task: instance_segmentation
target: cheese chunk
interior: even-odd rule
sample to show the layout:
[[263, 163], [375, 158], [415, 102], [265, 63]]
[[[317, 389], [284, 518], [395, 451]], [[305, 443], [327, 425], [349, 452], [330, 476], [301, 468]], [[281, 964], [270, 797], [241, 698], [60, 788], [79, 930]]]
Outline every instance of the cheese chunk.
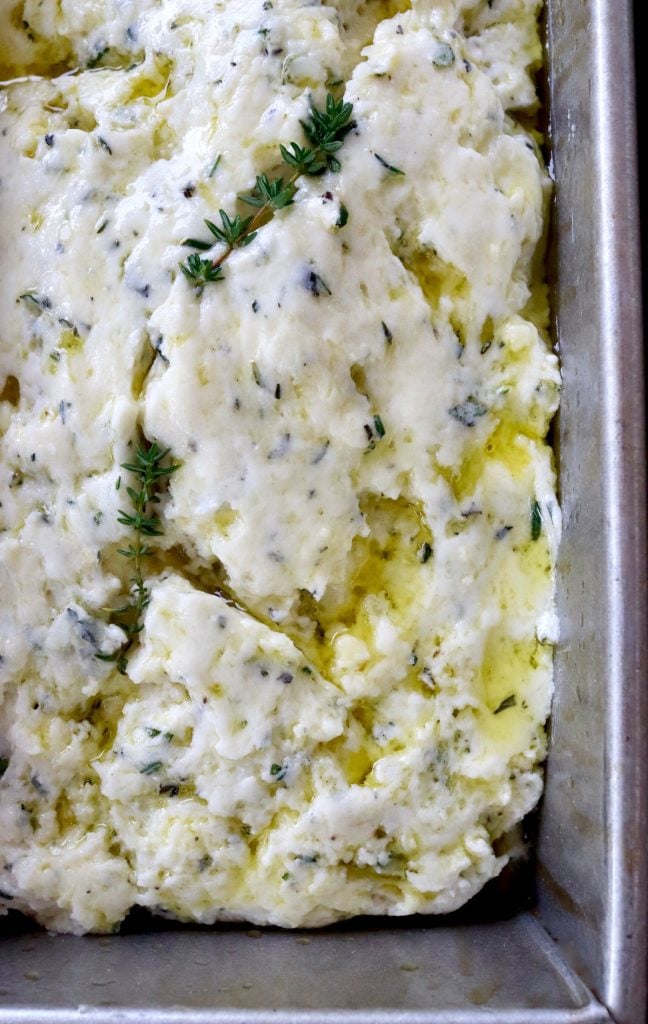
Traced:
[[[286, 927], [319, 926], [357, 914], [443, 913], [458, 908], [501, 871], [517, 850], [516, 827], [539, 799], [551, 696], [555, 560], [560, 528], [552, 453], [545, 440], [561, 389], [557, 360], [549, 346], [541, 258], [549, 180], [530, 121], [538, 107], [533, 78], [541, 62], [537, 0], [381, 0], [313, 5], [307, 0], [28, 0], [22, 7], [0, 0], [0, 209], [5, 243], [0, 278], [0, 573], [5, 599], [0, 610], [0, 913], [17, 909], [62, 932], [110, 931], [136, 906], [187, 921], [243, 920]], [[296, 179], [293, 202], [263, 218], [253, 239], [226, 256], [221, 279], [195, 289], [180, 268], [197, 238], [213, 260], [224, 253], [205, 222], [240, 213], [259, 173], [288, 175], [278, 147], [306, 143], [303, 124], [331, 91], [353, 106], [353, 126], [336, 155], [341, 166]], [[153, 443], [163, 450], [167, 472], [146, 512], [160, 518], [147, 541], [136, 622], [118, 610], [133, 597], [133, 462]]]

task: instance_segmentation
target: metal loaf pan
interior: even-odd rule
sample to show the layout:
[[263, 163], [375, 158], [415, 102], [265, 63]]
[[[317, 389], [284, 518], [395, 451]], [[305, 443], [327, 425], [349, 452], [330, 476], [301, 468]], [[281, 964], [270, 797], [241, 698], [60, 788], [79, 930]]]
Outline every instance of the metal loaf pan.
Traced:
[[577, 1024], [643, 1024], [645, 1019], [646, 895], [646, 615], [645, 488], [635, 123], [630, 0], [547, 0], [553, 162], [557, 182], [553, 236], [555, 313], [564, 371], [564, 399], [556, 433], [566, 534], [561, 553], [559, 606], [563, 637], [556, 654], [557, 684], [545, 797], [540, 818], [536, 872], [537, 900], [534, 909], [503, 919], [461, 924], [426, 920], [355, 925], [309, 935], [273, 931], [165, 929], [106, 938], [49, 937], [14, 921], [0, 938], [0, 1024], [68, 1024], [79, 1019], [94, 1024], [370, 1024]]

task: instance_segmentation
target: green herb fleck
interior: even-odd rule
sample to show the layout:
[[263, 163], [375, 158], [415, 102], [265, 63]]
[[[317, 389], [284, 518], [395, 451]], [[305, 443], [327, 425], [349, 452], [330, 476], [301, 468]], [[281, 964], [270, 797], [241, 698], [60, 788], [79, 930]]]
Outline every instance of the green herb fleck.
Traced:
[[386, 161], [383, 157], [376, 153], [373, 154], [376, 159], [391, 175], [396, 176], [404, 176], [405, 172], [399, 168], [393, 165]]
[[177, 783], [167, 783], [160, 785], [159, 790], [160, 795], [167, 795], [171, 797], [175, 797], [179, 795], [180, 791], [180, 785]]
[[345, 226], [348, 222], [349, 216], [348, 210], [342, 202], [340, 205], [338, 218], [335, 223], [335, 227], [341, 228]]
[[332, 291], [322, 277], [311, 269], [306, 275], [304, 279], [304, 285], [314, 297], [318, 298], [322, 295], [332, 296]]
[[140, 770], [140, 774], [151, 775], [159, 771], [163, 767], [163, 763], [159, 761], [155, 761], [143, 766]]
[[540, 505], [537, 500], [533, 500], [531, 507], [531, 537], [532, 541], [537, 541], [541, 535], [542, 529], [542, 515]]
[[440, 68], [445, 68], [455, 64], [455, 54], [452, 48], [448, 44], [440, 43], [435, 56], [432, 61], [435, 67]]
[[24, 302], [27, 307], [31, 309], [32, 312], [37, 312], [39, 313], [51, 307], [51, 301], [45, 297], [40, 296], [32, 291], [21, 294], [18, 300]]
[[89, 69], [94, 69], [98, 67], [106, 54], [109, 52], [110, 47], [104, 47], [103, 49], [99, 50], [93, 58], [87, 62], [86, 67]]
[[499, 705], [494, 711], [493, 714], [498, 714], [512, 707], [516, 706], [517, 702], [515, 694], [511, 694], [503, 700]]
[[432, 546], [428, 542], [424, 542], [422, 546], [419, 548], [418, 555], [419, 561], [423, 564], [427, 563], [431, 557], [433, 553]]
[[208, 178], [211, 179], [215, 173], [220, 163], [223, 154], [218, 154], [210, 168], [208, 174]]
[[450, 415], [460, 423], [469, 428], [474, 427], [477, 419], [485, 415], [489, 411], [486, 407], [470, 396], [465, 402], [454, 406], [448, 410]]
[[0, 779], [4, 775], [8, 768], [9, 764], [9, 759], [2, 757], [0, 757]]
[[381, 439], [384, 438], [386, 431], [382, 419], [379, 415], [374, 415], [374, 426], [376, 435]]

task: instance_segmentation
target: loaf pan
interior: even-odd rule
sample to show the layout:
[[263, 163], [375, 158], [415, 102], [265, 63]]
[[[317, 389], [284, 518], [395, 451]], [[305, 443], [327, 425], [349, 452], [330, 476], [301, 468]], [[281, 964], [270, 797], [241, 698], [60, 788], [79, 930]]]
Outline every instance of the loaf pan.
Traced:
[[321, 932], [286, 933], [235, 928], [203, 930], [158, 925], [113, 937], [50, 936], [11, 916], [0, 938], [0, 1024], [264, 1024], [470, 1024], [487, 1021], [503, 1024], [644, 1024], [646, 989], [646, 764], [646, 581], [644, 427], [631, 0], [549, 0], [546, 14], [552, 159], [556, 182], [551, 251], [555, 321], [564, 374], [563, 404], [555, 432], [565, 529], [560, 558], [559, 611], [563, 634], [556, 653], [556, 688], [545, 796], [539, 819], [531, 908], [514, 915], [501, 888], [488, 916], [470, 911], [459, 919], [360, 923]]

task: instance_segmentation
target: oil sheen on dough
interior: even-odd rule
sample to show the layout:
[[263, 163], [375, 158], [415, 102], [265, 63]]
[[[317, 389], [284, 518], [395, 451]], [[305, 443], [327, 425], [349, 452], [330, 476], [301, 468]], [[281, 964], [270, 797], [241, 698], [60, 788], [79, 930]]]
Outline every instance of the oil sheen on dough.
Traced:
[[[134, 905], [198, 923], [237, 919], [287, 926], [318, 926], [355, 914], [442, 913], [463, 905], [515, 852], [515, 826], [538, 800], [552, 687], [551, 644], [556, 638], [553, 586], [559, 523], [552, 454], [544, 439], [557, 403], [561, 378], [546, 338], [546, 304], [539, 263], [549, 182], [531, 125], [536, 105], [533, 77], [541, 61], [536, 0], [433, 0], [315, 3], [293, 0], [33, 0], [19, 5], [0, 0], [0, 66], [7, 85], [0, 94], [1, 327], [0, 332], [0, 910], [22, 909], [54, 931], [112, 931]], [[228, 260], [225, 279], [196, 296], [178, 268], [190, 238], [275, 163], [279, 142], [300, 141], [311, 98], [320, 105], [329, 89], [344, 90], [358, 125], [341, 150], [342, 172], [302, 181], [295, 200]], [[116, 485], [141, 430], [182, 464], [159, 505], [165, 532], [149, 571], [152, 600], [126, 677], [95, 656], [118, 648], [124, 637], [108, 616], [129, 581]]]

